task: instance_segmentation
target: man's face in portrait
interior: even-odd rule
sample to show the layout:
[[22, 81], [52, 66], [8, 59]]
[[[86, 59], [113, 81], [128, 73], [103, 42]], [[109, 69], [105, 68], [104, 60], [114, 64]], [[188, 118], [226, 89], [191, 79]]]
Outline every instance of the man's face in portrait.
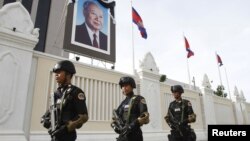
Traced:
[[97, 6], [93, 4], [91, 4], [84, 12], [85, 20], [86, 22], [93, 32], [95, 32], [99, 30], [101, 30], [101, 29], [103, 25], [103, 11]]

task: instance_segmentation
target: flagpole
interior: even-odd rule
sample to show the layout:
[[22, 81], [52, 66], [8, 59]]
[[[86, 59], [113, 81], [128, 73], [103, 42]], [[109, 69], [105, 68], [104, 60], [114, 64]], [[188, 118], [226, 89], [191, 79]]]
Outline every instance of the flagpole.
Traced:
[[191, 82], [190, 75], [189, 66], [188, 57], [187, 59], [187, 68], [188, 74], [189, 86], [190, 90], [191, 88]]
[[219, 67], [219, 65], [217, 65], [218, 69], [220, 82], [220, 83], [222, 87], [222, 82], [221, 75]]
[[[133, 67], [132, 65], [133, 69], [133, 73], [135, 76], [135, 61], [134, 48], [134, 34], [133, 36], [134, 30], [133, 25], [133, 21], [131, 22], [132, 30], [132, 63]], [[130, 8], [131, 12], [131, 16], [133, 17], [133, 14], [132, 11], [133, 13], [132, 9], [133, 5], [132, 4], [132, 0], [131, 1], [131, 10]]]
[[228, 80], [226, 69], [225, 67], [224, 67], [226, 79], [227, 82], [228, 92], [230, 99], [231, 101], [232, 99], [231, 98], [230, 89], [229, 85]]

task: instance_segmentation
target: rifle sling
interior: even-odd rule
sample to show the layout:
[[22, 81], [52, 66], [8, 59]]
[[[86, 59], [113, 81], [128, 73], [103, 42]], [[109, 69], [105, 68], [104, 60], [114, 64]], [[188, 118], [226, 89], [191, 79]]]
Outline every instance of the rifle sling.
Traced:
[[127, 117], [126, 124], [129, 124], [130, 123], [130, 119], [131, 109], [133, 104], [136, 97], [135, 95], [130, 99], [129, 104], [128, 114]]
[[182, 99], [182, 109], [181, 122], [183, 122], [184, 114], [184, 101]]
[[66, 101], [64, 101], [65, 97], [73, 91], [74, 87], [70, 86], [72, 87], [67, 88], [63, 93], [63, 95], [61, 99], [62, 100], [60, 104], [60, 113], [58, 117], [58, 122], [61, 122], [62, 115], [62, 111], [61, 113], [63, 107], [63, 103]]

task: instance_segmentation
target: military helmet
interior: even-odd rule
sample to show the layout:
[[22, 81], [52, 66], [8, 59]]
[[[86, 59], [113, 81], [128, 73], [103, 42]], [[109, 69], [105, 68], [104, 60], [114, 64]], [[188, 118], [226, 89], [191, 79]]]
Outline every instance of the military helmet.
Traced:
[[61, 60], [63, 61], [59, 61], [55, 66], [54, 65], [53, 72], [59, 71], [57, 70], [62, 70], [67, 72], [71, 74], [75, 74], [76, 72], [74, 64], [70, 61], [66, 60]]
[[123, 77], [121, 77], [119, 83], [120, 87], [123, 88], [121, 87], [125, 84], [130, 84], [132, 88], [136, 88], [135, 80], [131, 77], [127, 76]]
[[171, 92], [174, 93], [175, 92], [179, 92], [180, 94], [184, 93], [184, 90], [182, 86], [180, 85], [173, 85], [175, 86], [171, 86]]

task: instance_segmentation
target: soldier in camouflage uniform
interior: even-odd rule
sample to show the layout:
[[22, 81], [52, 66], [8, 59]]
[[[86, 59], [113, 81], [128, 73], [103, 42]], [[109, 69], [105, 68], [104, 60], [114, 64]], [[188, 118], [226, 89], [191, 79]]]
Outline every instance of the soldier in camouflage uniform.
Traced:
[[[52, 106], [57, 110], [55, 111], [48, 110], [42, 118], [42, 122], [44, 127], [48, 129], [48, 131], [52, 138], [52, 141], [75, 141], [77, 137], [76, 130], [77, 129], [81, 128], [84, 123], [88, 121], [88, 113], [86, 103], [86, 98], [84, 92], [78, 87], [71, 84], [71, 80], [73, 76], [76, 72], [74, 64], [71, 61], [65, 60], [56, 63], [52, 71], [55, 73], [55, 79], [58, 83], [58, 87], [54, 93], [53, 97], [54, 101]], [[54, 114], [52, 113], [56, 113], [55, 116], [50, 116]], [[54, 122], [52, 118], [56, 120]]]
[[171, 133], [172, 134], [168, 135], [169, 141], [194, 141], [196, 140], [196, 136], [194, 131], [189, 124], [196, 121], [196, 115], [194, 112], [190, 101], [182, 98], [181, 96], [184, 91], [183, 87], [180, 85], [173, 85], [175, 86], [171, 86], [171, 92], [172, 92], [175, 99], [175, 100], [171, 102], [169, 106], [167, 116], [166, 114], [165, 119], [167, 123], [171, 128]]
[[123, 93], [126, 97], [121, 103], [117, 109], [116, 112], [118, 116], [122, 121], [121, 122], [125, 125], [121, 125], [122, 129], [114, 128], [115, 132], [119, 134], [119, 136], [116, 141], [143, 141], [143, 137], [141, 128], [140, 127], [145, 124], [149, 124], [149, 115], [146, 102], [144, 97], [139, 95], [135, 95], [133, 91], [133, 89], [137, 87], [136, 86], [134, 79], [131, 77], [126, 76], [120, 78], [119, 84], [121, 88]]

